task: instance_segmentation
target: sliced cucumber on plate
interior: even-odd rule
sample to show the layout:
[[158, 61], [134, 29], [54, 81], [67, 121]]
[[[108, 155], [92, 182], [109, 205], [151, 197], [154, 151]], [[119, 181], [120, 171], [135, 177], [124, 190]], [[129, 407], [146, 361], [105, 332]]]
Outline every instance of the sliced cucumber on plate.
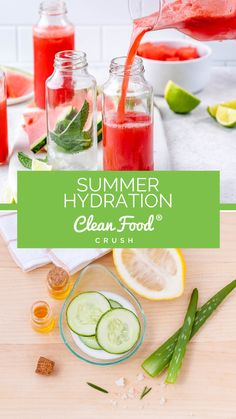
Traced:
[[103, 350], [108, 353], [113, 354], [122, 354], [131, 350], [139, 340], [141, 329], [140, 323], [135, 313], [129, 309], [123, 308], [121, 304], [115, 300], [106, 298], [102, 293], [94, 291], [86, 292], [80, 294], [71, 301], [67, 309], [67, 324], [71, 331], [77, 334], [82, 342], [88, 347], [95, 350]]
[[97, 336], [91, 336], [87, 337], [83, 336], [80, 336], [80, 340], [88, 347], [92, 349], [99, 350], [101, 350], [102, 349], [98, 343], [96, 337]]
[[103, 315], [98, 322], [96, 330], [96, 337], [98, 342], [102, 349], [109, 353], [116, 354], [121, 354], [127, 352], [133, 348], [137, 342], [140, 336], [141, 327], [138, 319], [136, 315], [131, 311], [127, 309], [123, 308], [118, 308], [110, 310]]
[[112, 299], [109, 299], [110, 304], [113, 309], [116, 308], [122, 308], [122, 305], [116, 301]]
[[80, 294], [72, 300], [67, 310], [67, 322], [70, 329], [79, 335], [86, 336], [91, 336], [95, 335], [96, 330], [96, 326], [101, 316], [106, 312], [111, 309], [110, 303], [107, 298], [103, 295], [97, 292], [85, 292]]

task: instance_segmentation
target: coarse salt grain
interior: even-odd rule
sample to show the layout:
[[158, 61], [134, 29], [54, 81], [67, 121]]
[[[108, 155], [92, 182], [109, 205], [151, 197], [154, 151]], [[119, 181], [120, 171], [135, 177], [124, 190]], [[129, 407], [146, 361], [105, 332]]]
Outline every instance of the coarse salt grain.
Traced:
[[134, 398], [135, 392], [135, 390], [132, 386], [130, 389], [129, 387], [128, 394], [129, 399], [130, 398]]
[[121, 377], [115, 381], [115, 384], [119, 387], [124, 387], [126, 384], [125, 378], [123, 377]]
[[143, 373], [139, 373], [137, 376], [137, 380], [140, 381], [144, 380], [145, 378], [144, 374]]
[[163, 397], [159, 400], [159, 404], [162, 405], [164, 405], [166, 403], [166, 399], [167, 398]]

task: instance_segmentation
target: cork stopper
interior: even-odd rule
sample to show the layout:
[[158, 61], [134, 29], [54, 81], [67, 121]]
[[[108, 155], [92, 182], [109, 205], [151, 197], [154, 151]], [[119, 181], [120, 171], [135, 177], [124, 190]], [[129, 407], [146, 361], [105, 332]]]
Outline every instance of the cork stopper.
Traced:
[[36, 373], [42, 375], [48, 375], [52, 374], [55, 365], [54, 361], [52, 361], [44, 357], [40, 357], [38, 361], [37, 366], [35, 372]]
[[47, 278], [48, 283], [51, 288], [58, 291], [63, 289], [67, 284], [69, 280], [69, 276], [67, 272], [62, 268], [61, 268], [54, 266], [49, 272]]

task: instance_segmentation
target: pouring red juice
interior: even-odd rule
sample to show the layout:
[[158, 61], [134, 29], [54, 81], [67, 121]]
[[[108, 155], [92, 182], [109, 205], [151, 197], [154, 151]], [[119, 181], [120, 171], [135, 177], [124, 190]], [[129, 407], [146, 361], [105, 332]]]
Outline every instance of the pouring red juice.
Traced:
[[223, 40], [236, 39], [236, 4], [235, 0], [178, 0], [174, 1], [161, 1], [162, 5], [161, 12], [158, 11], [148, 16], [134, 20], [131, 42], [127, 58], [125, 75], [122, 87], [122, 93], [118, 108], [118, 119], [121, 123], [124, 118], [125, 112], [125, 103], [129, 80], [129, 73], [128, 69], [131, 67], [141, 41], [145, 33], [154, 30], [158, 30], [170, 28], [174, 28], [198, 40], [202, 41]]

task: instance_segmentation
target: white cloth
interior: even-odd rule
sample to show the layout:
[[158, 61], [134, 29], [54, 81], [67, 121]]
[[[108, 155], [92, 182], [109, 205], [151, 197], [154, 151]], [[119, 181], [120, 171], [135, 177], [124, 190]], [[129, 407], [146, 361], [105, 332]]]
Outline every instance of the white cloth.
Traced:
[[69, 274], [73, 274], [98, 258], [109, 252], [111, 249], [23, 249], [17, 248], [17, 215], [16, 211], [0, 211], [0, 233], [3, 238], [14, 261], [23, 271], [30, 271], [42, 266], [46, 265], [51, 262], [65, 269]]

